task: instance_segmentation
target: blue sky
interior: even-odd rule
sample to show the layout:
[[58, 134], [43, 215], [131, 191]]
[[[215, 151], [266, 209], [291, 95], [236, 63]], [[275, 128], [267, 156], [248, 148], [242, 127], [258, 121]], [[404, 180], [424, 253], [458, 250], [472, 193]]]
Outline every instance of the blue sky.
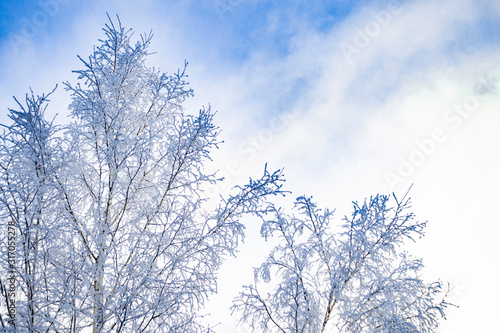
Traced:
[[[457, 285], [450, 298], [461, 306], [449, 311], [448, 320], [443, 322], [441, 332], [486, 332], [496, 328], [500, 294], [495, 273], [500, 252], [498, 218], [493, 212], [500, 198], [500, 134], [499, 93], [500, 63], [500, 4], [496, 0], [472, 1], [445, 0], [385, 1], [273, 1], [267, 0], [141, 1], [41, 1], [2, 1], [0, 5], [0, 121], [6, 122], [7, 107], [14, 107], [13, 95], [21, 99], [31, 86], [36, 93], [48, 92], [59, 83], [48, 112], [62, 122], [66, 121], [69, 98], [60, 83], [76, 78], [71, 71], [81, 68], [75, 55], [87, 57], [103, 34], [101, 29], [107, 21], [106, 14], [119, 14], [123, 24], [139, 33], [154, 31], [150, 65], [171, 73], [188, 61], [188, 74], [196, 96], [186, 103], [186, 112], [192, 112], [209, 103], [218, 113], [216, 119], [226, 143], [214, 155], [218, 167], [228, 180], [219, 188], [208, 189], [217, 194], [260, 173], [265, 162], [275, 169], [285, 167], [288, 188], [296, 195], [314, 195], [320, 205], [338, 209], [337, 219], [350, 212], [350, 202], [378, 193], [403, 193], [411, 184], [415, 212], [420, 219], [429, 221], [427, 236], [411, 248], [416, 255], [423, 256], [428, 280], [440, 278]], [[236, 332], [226, 309], [242, 284], [251, 282], [251, 269], [248, 264], [258, 265], [266, 247], [256, 236], [257, 226], [249, 225], [248, 238], [237, 261], [233, 259], [221, 272], [221, 293], [211, 302], [221, 332]]]

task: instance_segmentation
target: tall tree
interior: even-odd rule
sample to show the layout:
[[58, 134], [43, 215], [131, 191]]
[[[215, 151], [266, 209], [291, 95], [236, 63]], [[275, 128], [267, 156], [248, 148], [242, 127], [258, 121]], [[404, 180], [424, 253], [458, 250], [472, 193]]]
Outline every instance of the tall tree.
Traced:
[[65, 296], [68, 291], [65, 286], [71, 277], [57, 264], [66, 261], [60, 257], [62, 244], [59, 237], [64, 229], [63, 225], [61, 200], [58, 201], [55, 175], [59, 167], [60, 153], [56, 136], [57, 129], [52, 122], [45, 121], [44, 114], [50, 94], [36, 97], [32, 92], [26, 96], [25, 105], [17, 101], [18, 110], [10, 109], [8, 114], [13, 123], [5, 129], [1, 137], [0, 150], [0, 212], [1, 272], [0, 287], [2, 295], [0, 305], [5, 311], [0, 312], [0, 323], [4, 331], [27, 332], [40, 332], [57, 328], [62, 312]]
[[104, 29], [105, 37], [86, 61], [81, 58], [84, 68], [76, 71], [80, 84], [65, 86], [72, 94], [71, 114], [74, 120], [67, 130], [65, 169], [58, 174], [58, 184], [65, 206], [66, 216], [74, 230], [75, 254], [81, 253], [85, 259], [80, 275], [81, 284], [75, 302], [75, 332], [86, 326], [92, 326], [94, 332], [201, 332], [202, 327], [198, 322], [198, 312], [209, 294], [216, 291], [216, 273], [226, 255], [233, 254], [243, 235], [243, 225], [238, 221], [243, 214], [262, 214], [269, 210], [265, 197], [281, 192], [282, 172], [269, 173], [266, 169], [261, 178], [239, 188], [211, 211], [204, 208], [207, 197], [201, 189], [204, 184], [217, 182], [216, 175], [205, 172], [205, 165], [210, 159], [210, 150], [216, 147], [218, 130], [212, 123], [214, 114], [210, 109], [201, 109], [197, 115], [184, 114], [181, 104], [193, 91], [187, 87], [185, 69], [169, 76], [145, 65], [152, 34], [144, 35], [133, 45], [131, 41], [132, 32], [111, 21]]
[[241, 321], [249, 323], [255, 331], [296, 333], [305, 332], [435, 332], [439, 320], [448, 304], [445, 299], [448, 288], [440, 282], [426, 283], [420, 277], [422, 261], [411, 257], [399, 248], [406, 239], [414, 239], [423, 235], [425, 224], [414, 220], [408, 196], [398, 201], [394, 195], [395, 205], [390, 207], [390, 197], [378, 195], [360, 205], [355, 202], [352, 216], [344, 219], [340, 232], [335, 233], [331, 224], [333, 212], [327, 209], [322, 211], [309, 198], [299, 197], [295, 203], [299, 216], [289, 216], [275, 208], [273, 219], [265, 220], [262, 226], [261, 233], [264, 238], [277, 237], [278, 243], [266, 260], [255, 272], [255, 284], [246, 287], [235, 300], [233, 310], [241, 312]]

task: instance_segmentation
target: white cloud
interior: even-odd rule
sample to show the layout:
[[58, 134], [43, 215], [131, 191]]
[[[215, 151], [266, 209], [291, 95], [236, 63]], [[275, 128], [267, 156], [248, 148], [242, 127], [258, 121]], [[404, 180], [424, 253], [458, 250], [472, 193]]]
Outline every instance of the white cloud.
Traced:
[[[293, 45], [297, 46], [290, 56], [278, 64], [272, 63], [267, 67], [285, 65], [294, 73], [319, 63], [321, 77], [306, 77], [311, 88], [300, 99], [297, 118], [261, 155], [262, 160], [278, 160], [286, 167], [289, 183], [296, 194], [314, 194], [321, 204], [342, 207], [341, 214], [348, 212], [350, 200], [379, 192], [392, 191], [384, 176], [387, 171], [396, 173], [402, 158], [408, 160], [413, 156], [414, 170], [397, 189], [400, 195], [411, 183], [415, 183], [412, 195], [415, 199], [415, 211], [421, 219], [430, 219], [429, 235], [417, 250], [431, 265], [427, 271], [428, 277], [464, 281], [463, 294], [456, 301], [463, 306], [461, 310], [451, 309], [448, 321], [443, 322], [442, 331], [465, 332], [493, 327], [496, 292], [489, 302], [483, 295], [491, 292], [491, 286], [480, 282], [482, 278], [493, 274], [498, 246], [494, 245], [500, 231], [488, 210], [499, 199], [497, 170], [500, 165], [498, 131], [500, 120], [497, 111], [500, 100], [493, 87], [498, 85], [498, 70], [495, 66], [500, 52], [492, 47], [480, 48], [474, 51], [451, 47], [468, 41], [461, 34], [470, 26], [478, 25], [484, 12], [468, 3], [460, 5], [455, 2], [419, 2], [405, 6], [388, 28], [361, 53], [356, 65], [350, 65], [336, 47], [366, 21], [366, 14], [346, 20], [340, 30], [327, 35], [313, 32], [298, 36]], [[465, 109], [462, 113], [454, 113], [453, 121], [448, 112], [457, 105]], [[483, 96], [480, 84], [485, 78], [491, 84]], [[440, 140], [422, 148], [432, 138], [436, 129]], [[472, 317], [482, 318], [482, 323], [466, 321]]]

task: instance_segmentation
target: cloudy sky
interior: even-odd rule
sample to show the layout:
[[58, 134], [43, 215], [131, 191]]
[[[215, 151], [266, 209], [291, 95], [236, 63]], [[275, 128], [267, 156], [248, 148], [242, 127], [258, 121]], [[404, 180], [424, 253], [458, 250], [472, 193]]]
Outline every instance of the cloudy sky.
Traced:
[[[117, 1], [42, 0], [38, 1], [1, 1], [0, 9], [0, 122], [6, 123], [7, 108], [15, 106], [12, 96], [22, 98], [31, 87], [36, 93], [48, 92], [59, 83], [48, 112], [62, 122], [66, 120], [69, 98], [60, 83], [76, 79], [71, 71], [82, 68], [76, 56], [87, 57], [102, 34], [107, 12], [111, 15], [119, 14], [123, 24], [140, 34], [153, 30], [154, 36], [149, 64], [172, 74], [188, 60], [188, 75], [196, 96], [186, 103], [187, 113], [209, 104], [218, 111], [216, 119], [224, 144], [214, 155], [217, 167], [226, 177], [226, 183], [210, 190], [217, 193], [260, 173], [266, 161], [271, 169], [285, 168], [287, 187], [294, 195], [313, 195], [319, 205], [337, 209], [337, 218], [350, 213], [351, 202], [378, 193], [404, 194], [410, 185], [414, 211], [419, 219], [429, 221], [426, 237], [410, 247], [413, 253], [424, 258], [426, 280], [447, 280], [456, 286], [450, 297], [460, 308], [451, 308], [440, 332], [489, 332], [497, 328], [500, 294], [498, 280], [500, 222], [495, 210], [500, 200], [500, 2], [495, 0], [471, 1], [454, 0], [376, 1], [223, 0], [179, 1], [145, 0], [141, 2]], [[259, 251], [267, 247], [256, 237], [259, 227], [250, 223], [246, 242], [238, 260], [231, 259], [221, 272], [220, 294], [210, 302], [220, 332], [247, 332], [243, 328], [235, 329], [227, 308], [243, 283], [250, 283], [252, 276], [251, 265], [259, 265]]]

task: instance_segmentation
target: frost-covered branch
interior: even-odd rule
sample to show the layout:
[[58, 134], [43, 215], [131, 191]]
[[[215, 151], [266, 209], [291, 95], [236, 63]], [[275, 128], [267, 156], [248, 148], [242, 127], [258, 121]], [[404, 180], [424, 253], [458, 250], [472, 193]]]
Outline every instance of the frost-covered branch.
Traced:
[[[32, 91], [26, 98], [24, 105], [15, 99], [19, 109], [10, 109], [9, 117], [13, 123], [9, 126], [3, 125], [5, 129], [1, 137], [0, 154], [1, 175], [0, 180], [0, 207], [1, 274], [2, 278], [11, 277], [8, 289], [5, 278], [0, 282], [4, 302], [0, 302], [2, 327], [7, 331], [26, 332], [38, 332], [60, 328], [66, 321], [61, 311], [65, 302], [65, 293], [72, 289], [64, 289], [64, 281], [71, 281], [71, 274], [60, 267], [67, 259], [65, 253], [67, 249], [64, 239], [64, 219], [62, 215], [62, 203], [57, 196], [55, 176], [61, 166], [60, 159], [59, 141], [56, 135], [58, 129], [50, 122], [46, 120], [44, 115], [51, 93], [36, 97]], [[7, 316], [4, 311], [8, 308], [15, 309], [15, 315]], [[13, 267], [15, 272], [8, 273]]]
[[173, 75], [162, 73], [145, 65], [152, 34], [143, 36], [132, 45], [132, 32], [111, 20], [104, 30], [105, 37], [86, 61], [81, 58], [83, 69], [76, 71], [80, 84], [65, 84], [74, 99], [70, 107], [73, 121], [66, 131], [65, 168], [57, 176], [59, 189], [65, 206], [67, 218], [74, 231], [74, 245], [81, 250], [84, 267], [81, 278], [83, 282], [77, 315], [81, 323], [99, 332], [117, 329], [122, 332], [168, 332], [172, 331], [201, 332], [197, 314], [210, 294], [216, 292], [216, 274], [225, 256], [233, 254], [244, 234], [240, 219], [244, 214], [262, 215], [268, 211], [267, 197], [281, 193], [282, 172], [269, 173], [266, 168], [262, 177], [236, 189], [232, 196], [221, 198], [221, 203], [212, 211], [205, 209], [207, 199], [202, 189], [204, 184], [218, 182], [217, 175], [204, 172], [212, 151], [220, 143], [217, 138], [219, 130], [213, 123], [214, 114], [211, 109], [201, 109], [197, 115], [184, 114], [181, 103], [193, 94], [186, 81], [186, 66]]
[[[447, 291], [440, 282], [426, 284], [420, 277], [420, 271], [423, 266], [421, 260], [412, 258], [400, 249], [405, 239], [413, 240], [422, 236], [425, 223], [415, 221], [407, 195], [400, 201], [394, 196], [395, 205], [390, 207], [390, 196], [376, 195], [362, 204], [354, 203], [354, 211], [351, 217], [345, 217], [340, 233], [334, 233], [330, 225], [333, 215], [331, 211], [318, 209], [310, 198], [298, 197], [295, 206], [298, 216], [285, 215], [281, 210], [275, 209], [273, 219], [263, 221], [261, 234], [265, 238], [276, 238], [278, 243], [264, 263], [255, 270], [255, 285], [246, 286], [234, 302], [233, 310], [242, 313], [241, 321], [249, 323], [254, 331], [271, 332], [325, 332], [335, 327], [342, 332], [434, 332], [448, 304], [443, 296]], [[262, 284], [273, 291], [266, 295], [259, 294], [257, 287]]]

